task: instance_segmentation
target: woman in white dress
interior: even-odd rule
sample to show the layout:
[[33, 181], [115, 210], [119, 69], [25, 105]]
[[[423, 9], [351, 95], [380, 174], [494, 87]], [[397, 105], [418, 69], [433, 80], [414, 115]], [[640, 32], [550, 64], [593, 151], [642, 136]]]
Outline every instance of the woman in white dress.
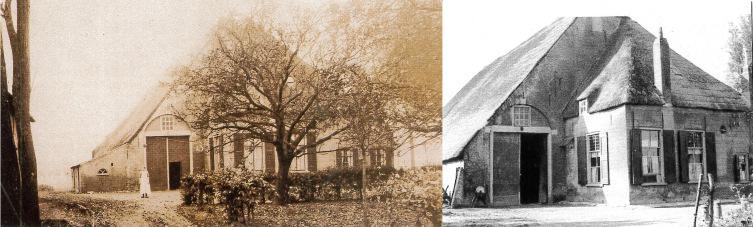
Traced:
[[148, 198], [149, 194], [151, 194], [149, 179], [149, 175], [147, 170], [145, 166], [141, 171], [140, 174], [140, 181], [139, 179], [140, 185], [140, 192], [141, 198]]

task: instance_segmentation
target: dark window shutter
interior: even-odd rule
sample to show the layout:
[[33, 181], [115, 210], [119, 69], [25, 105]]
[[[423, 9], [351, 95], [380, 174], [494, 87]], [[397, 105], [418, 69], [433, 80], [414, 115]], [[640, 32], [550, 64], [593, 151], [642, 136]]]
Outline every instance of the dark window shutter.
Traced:
[[672, 183], [676, 182], [677, 175], [675, 171], [676, 164], [675, 163], [675, 153], [676, 155], [674, 143], [675, 142], [674, 137], [674, 130], [663, 130], [663, 152], [664, 158], [663, 163], [664, 161], [664, 179], [666, 183]]
[[684, 183], [689, 182], [689, 178], [688, 155], [687, 151], [689, 132], [685, 131], [678, 131], [678, 147], [677, 145], [678, 151], [679, 161], [680, 181]]
[[270, 143], [266, 142], [268, 143], [264, 143], [265, 157], [265, 163], [266, 171], [272, 173], [276, 172], [275, 171], [275, 161], [276, 151], [274, 145], [275, 144]]
[[637, 129], [631, 129], [630, 136], [630, 170], [631, 175], [632, 183], [638, 185], [643, 183], [642, 163], [641, 130]]
[[353, 159], [354, 165], [352, 166], [360, 167], [361, 165], [360, 159], [359, 158], [360, 152], [355, 150], [350, 151], [353, 153]]
[[394, 167], [393, 164], [394, 160], [393, 159], [394, 154], [392, 150], [390, 150], [386, 152], [386, 165], [389, 167]]
[[706, 152], [707, 158], [706, 156], [707, 168], [706, 166], [707, 173], [711, 173], [715, 178], [718, 178], [716, 174], [717, 173], [716, 168], [717, 170], [715, 143], [715, 136], [713, 132], [707, 132], [705, 133], [706, 139]]
[[244, 164], [243, 163], [243, 151], [244, 135], [235, 133], [233, 137], [234, 149], [234, 165], [235, 167], [239, 167]]
[[578, 183], [581, 185], [585, 185], [588, 183], [587, 166], [586, 139], [586, 136], [581, 136], [577, 138], [577, 147], [578, 169]]
[[601, 153], [602, 151], [601, 158], [601, 164], [600, 162], [601, 168], [601, 183], [607, 186], [610, 182], [609, 175], [610, 170], [609, 167], [609, 151], [608, 146], [609, 148], [608, 138], [608, 134], [609, 133], [605, 132], [600, 135]]
[[219, 165], [218, 165], [220, 170], [224, 169], [224, 152], [225, 154], [224, 147], [224, 139], [222, 135], [220, 135], [219, 138], [218, 152], [219, 156], [218, 155], [219, 161]]
[[343, 163], [342, 160], [342, 156], [343, 158], [342, 153], [344, 151], [336, 151], [336, 167], [342, 167]]
[[[308, 158], [307, 162], [308, 171], [316, 171], [317, 169], [317, 161], [316, 146], [311, 147], [307, 148], [307, 158]], [[312, 133], [308, 133], [306, 138], [307, 144], [314, 144], [316, 141], [316, 135]]]
[[739, 182], [740, 180], [740, 175], [738, 159], [739, 161], [739, 155], [734, 155], [732, 156], [733, 160], [732, 162], [733, 168], [732, 167], [733, 171], [734, 182]]
[[211, 173], [212, 172], [214, 172], [215, 168], [215, 164], [214, 157], [215, 153], [214, 150], [215, 150], [214, 146], [214, 142], [213, 138], [209, 138], [209, 153], [210, 164], [209, 164]]

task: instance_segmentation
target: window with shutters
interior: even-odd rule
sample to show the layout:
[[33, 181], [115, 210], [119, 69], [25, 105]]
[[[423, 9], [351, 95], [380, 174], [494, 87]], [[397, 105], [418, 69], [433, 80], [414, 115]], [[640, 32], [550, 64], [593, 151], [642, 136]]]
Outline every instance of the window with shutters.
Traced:
[[244, 148], [244, 155], [246, 158], [246, 166], [249, 170], [256, 171], [265, 171], [264, 161], [265, 162], [264, 150], [263, 145], [259, 140], [253, 139], [246, 139], [243, 144]]
[[747, 154], [736, 154], [738, 155], [734, 155], [734, 162], [735, 178], [736, 182], [749, 182], [751, 178], [750, 174], [750, 170], [749, 165], [752, 163], [749, 163], [749, 155]]
[[687, 147], [687, 165], [689, 177], [689, 182], [697, 182], [699, 175], [704, 173], [704, 149], [703, 132], [690, 132], [688, 136], [686, 147]]
[[662, 162], [663, 162], [663, 153], [661, 147], [661, 142], [660, 131], [656, 130], [641, 130], [641, 140], [642, 162], [643, 183], [663, 183], [664, 181]]
[[513, 109], [513, 126], [517, 126], [522, 127], [531, 125], [531, 107], [527, 106], [514, 106]]
[[598, 133], [597, 133], [587, 135], [587, 144], [588, 162], [588, 184], [601, 184], [601, 143], [600, 138]]

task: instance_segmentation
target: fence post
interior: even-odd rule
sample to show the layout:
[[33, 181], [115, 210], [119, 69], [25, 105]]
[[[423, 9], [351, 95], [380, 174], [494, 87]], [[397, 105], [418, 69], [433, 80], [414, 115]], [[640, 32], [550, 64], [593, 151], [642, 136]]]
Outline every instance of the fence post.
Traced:
[[697, 217], [699, 205], [700, 199], [700, 193], [702, 178], [703, 174], [699, 174], [698, 180], [697, 191], [697, 195], [695, 205], [694, 219], [693, 226], [695, 227], [697, 222]]
[[708, 209], [709, 217], [708, 227], [713, 227], [714, 217], [714, 184], [712, 174], [709, 173], [707, 176], [708, 177], [709, 189], [709, 197], [707, 205]]

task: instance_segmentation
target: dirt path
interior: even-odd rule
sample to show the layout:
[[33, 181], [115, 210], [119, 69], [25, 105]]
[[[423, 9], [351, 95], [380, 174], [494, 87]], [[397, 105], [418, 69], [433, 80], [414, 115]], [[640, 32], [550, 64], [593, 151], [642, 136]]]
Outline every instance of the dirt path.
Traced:
[[[69, 220], [74, 224], [87, 224], [79, 219], [92, 219], [96, 223], [110, 224], [118, 226], [193, 226], [189, 221], [177, 213], [177, 208], [181, 203], [179, 191], [170, 191], [168, 192], [156, 192], [147, 199], [141, 199], [137, 193], [102, 193], [88, 194], [54, 193], [40, 195], [46, 203], [41, 211], [44, 218]], [[70, 210], [78, 210], [73, 212]]]
[[[620, 206], [616, 207], [600, 205], [594, 206], [558, 206], [536, 205], [528, 205], [512, 208], [481, 208], [443, 209], [443, 226], [525, 226], [529, 225], [538, 226], [692, 226], [694, 207], [690, 206], [657, 207], [643, 206]], [[729, 210], [733, 205], [725, 205], [722, 210]]]

